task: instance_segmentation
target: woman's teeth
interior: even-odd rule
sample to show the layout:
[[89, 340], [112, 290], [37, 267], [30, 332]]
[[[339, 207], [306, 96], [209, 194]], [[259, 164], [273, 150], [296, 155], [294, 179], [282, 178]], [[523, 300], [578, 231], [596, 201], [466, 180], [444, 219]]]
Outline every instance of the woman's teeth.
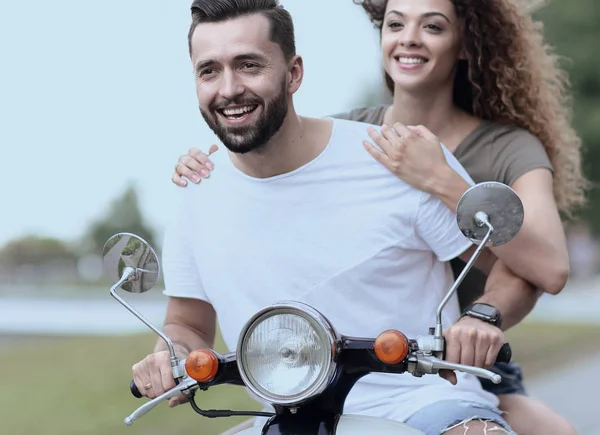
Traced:
[[423, 58], [413, 58], [403, 57], [399, 57], [398, 60], [400, 63], [407, 64], [422, 64], [426, 62], [427, 60]]

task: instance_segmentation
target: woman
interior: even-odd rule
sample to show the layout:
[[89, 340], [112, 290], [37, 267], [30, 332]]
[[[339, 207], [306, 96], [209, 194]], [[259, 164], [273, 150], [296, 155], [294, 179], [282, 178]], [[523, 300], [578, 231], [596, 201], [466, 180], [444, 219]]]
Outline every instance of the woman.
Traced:
[[[576, 206], [583, 204], [585, 182], [580, 171], [580, 141], [570, 124], [565, 74], [557, 67], [557, 59], [543, 45], [540, 27], [511, 0], [365, 0], [360, 3], [381, 32], [381, 47], [387, 85], [394, 97], [393, 105], [358, 109], [336, 116], [383, 126], [382, 134], [371, 132], [372, 143], [365, 143], [365, 148], [379, 161], [403, 180], [438, 197], [453, 209], [468, 186], [460, 176], [450, 169], [438, 151], [440, 140], [455, 155], [476, 182], [494, 180], [509, 184], [520, 196], [526, 209], [523, 229], [513, 241], [492, 251], [514, 272], [542, 290], [556, 295], [563, 288], [568, 276], [568, 256], [559, 211], [567, 217]], [[500, 391], [485, 383], [483, 387], [497, 394], [510, 426], [520, 434], [564, 434], [577, 433], [570, 424], [540, 403], [524, 395], [518, 369], [508, 365], [509, 374], [501, 371], [505, 379], [514, 379]], [[179, 160], [172, 182], [186, 186], [185, 177], [197, 182], [213, 168], [206, 154], [193, 149]], [[472, 274], [461, 290], [461, 302], [463, 306], [472, 301], [483, 290], [483, 278]], [[218, 148], [212, 146], [209, 155]], [[454, 264], [455, 271], [462, 266]]]

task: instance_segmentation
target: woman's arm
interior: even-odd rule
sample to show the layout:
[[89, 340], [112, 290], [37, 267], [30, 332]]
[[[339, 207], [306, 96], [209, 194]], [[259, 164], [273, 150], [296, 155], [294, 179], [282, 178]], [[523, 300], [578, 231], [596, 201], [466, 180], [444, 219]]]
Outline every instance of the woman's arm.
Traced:
[[[490, 249], [499, 258], [516, 274], [522, 277], [540, 289], [551, 294], [557, 294], [565, 287], [569, 274], [569, 260], [564, 231], [553, 195], [552, 174], [546, 169], [534, 169], [519, 177], [511, 186], [521, 198], [525, 210], [523, 226], [518, 235], [510, 243]], [[470, 187], [466, 181], [452, 169], [447, 166], [439, 171], [429, 191], [443, 201], [446, 206], [455, 211], [462, 194]]]
[[180, 156], [175, 166], [175, 170], [172, 176], [172, 182], [181, 187], [187, 187], [187, 180], [190, 180], [197, 184], [204, 178], [208, 178], [214, 168], [213, 164], [208, 157], [219, 149], [217, 145], [212, 145], [207, 154], [196, 148], [191, 148], [187, 154]]
[[527, 282], [517, 276], [501, 261], [497, 261], [494, 265], [485, 286], [484, 294], [473, 302], [486, 303], [493, 306], [499, 310], [502, 318], [502, 330], [506, 331], [519, 323], [528, 315], [532, 312], [542, 292], [533, 287]]
[[536, 169], [526, 173], [518, 178], [511, 186], [521, 198], [525, 211], [523, 227], [515, 239], [506, 245], [494, 248], [494, 252], [518, 275], [526, 279], [525, 270], [529, 272], [532, 278], [527, 280], [539, 288], [551, 294], [558, 294], [564, 287], [570, 274], [569, 258], [564, 230], [553, 195], [553, 183], [552, 174], [546, 169]]
[[[552, 175], [548, 169], [534, 169], [525, 173], [515, 180], [511, 186], [521, 198], [525, 213], [523, 227], [515, 239], [505, 245], [491, 249], [495, 256], [502, 260], [513, 272], [541, 290], [551, 294], [558, 294], [565, 285], [569, 275], [569, 261], [564, 232], [553, 196]], [[393, 133], [389, 127], [384, 126], [380, 134], [371, 128], [369, 134], [382, 151], [367, 142], [365, 146], [372, 156], [397, 176], [414, 187], [432, 194], [437, 197], [454, 212], [462, 195], [471, 185], [450, 166], [440, 146], [439, 139], [421, 126], [419, 135], [402, 125], [397, 124], [393, 127], [397, 134]]]

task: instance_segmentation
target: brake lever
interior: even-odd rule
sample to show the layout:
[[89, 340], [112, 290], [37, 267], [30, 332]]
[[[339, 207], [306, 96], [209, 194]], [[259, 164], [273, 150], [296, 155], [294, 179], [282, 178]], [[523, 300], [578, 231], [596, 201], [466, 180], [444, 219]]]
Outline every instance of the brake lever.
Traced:
[[187, 391], [198, 385], [197, 381], [191, 378], [183, 378], [176, 387], [149, 401], [135, 410], [131, 415], [127, 417], [124, 421], [127, 426], [131, 426], [133, 422], [146, 414], [163, 401]]
[[424, 374], [437, 374], [441, 369], [456, 370], [491, 380], [495, 384], [500, 383], [502, 379], [500, 375], [494, 373], [486, 369], [448, 362], [433, 356], [428, 355], [426, 356], [416, 355], [416, 361], [412, 361], [415, 365], [414, 369], [417, 373]]
[[173, 375], [177, 383], [178, 382], [180, 378], [181, 379], [187, 376], [186, 369], [185, 371], [186, 358], [178, 360], [177, 359], [177, 363], [171, 367]]

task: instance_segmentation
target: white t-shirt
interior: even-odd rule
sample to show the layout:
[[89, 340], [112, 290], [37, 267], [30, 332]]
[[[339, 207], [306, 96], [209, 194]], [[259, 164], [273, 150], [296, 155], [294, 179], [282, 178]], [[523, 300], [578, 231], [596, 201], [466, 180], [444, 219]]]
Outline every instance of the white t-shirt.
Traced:
[[[428, 328], [434, 326], [436, 309], [452, 283], [452, 273], [447, 262], [462, 253], [472, 245], [459, 231], [454, 215], [440, 200], [403, 182], [370, 156], [361, 143], [368, 139], [367, 124], [343, 120], [334, 120], [331, 141], [317, 158], [292, 172], [265, 179], [251, 178], [235, 168], [225, 150], [211, 155], [216, 167], [209, 179], [180, 191], [183, 198], [175, 220], [167, 231], [163, 253], [166, 295], [202, 299], [214, 305], [224, 341], [231, 351], [235, 350], [239, 333], [248, 319], [261, 308], [280, 300], [297, 300], [311, 305], [327, 317], [342, 335], [373, 338], [386, 329], [398, 329], [411, 338], [428, 333]], [[374, 415], [402, 421], [427, 404], [446, 399], [471, 400], [497, 405], [496, 397], [484, 391], [475, 376], [458, 373], [459, 382], [456, 387], [434, 374], [416, 378], [409, 374], [378, 374], [369, 375], [359, 380], [346, 401], [345, 412]], [[443, 312], [444, 327], [449, 326], [459, 318], [458, 300], [454, 296]], [[450, 165], [472, 183], [452, 154], [445, 150]]]

